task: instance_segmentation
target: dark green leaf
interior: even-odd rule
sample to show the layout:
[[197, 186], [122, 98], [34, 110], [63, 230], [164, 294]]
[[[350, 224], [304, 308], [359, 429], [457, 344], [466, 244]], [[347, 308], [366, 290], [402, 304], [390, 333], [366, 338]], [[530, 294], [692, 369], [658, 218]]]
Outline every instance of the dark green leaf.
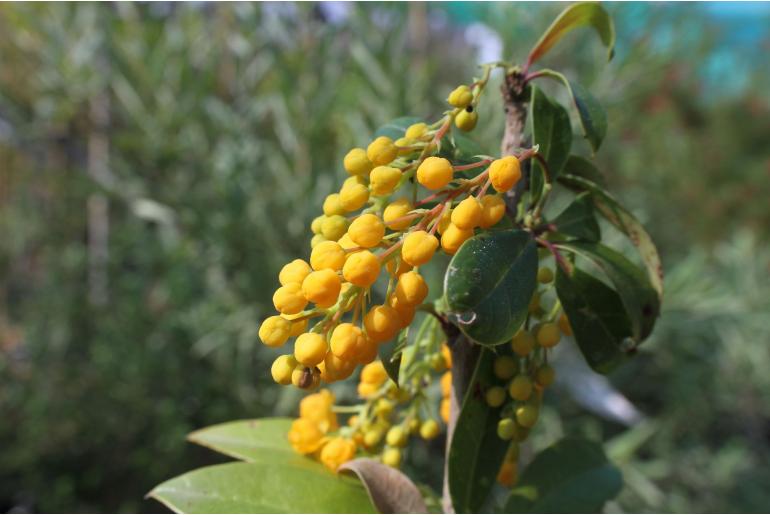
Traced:
[[558, 232], [565, 235], [572, 236], [583, 240], [595, 242], [599, 241], [601, 237], [600, 229], [595, 217], [592, 198], [589, 193], [584, 193], [577, 196], [571, 204], [561, 213], [550, 222], [555, 225]]
[[266, 456], [257, 462], [251, 463], [236, 462], [201, 468], [182, 475], [165, 482], [153, 489], [148, 495], [178, 513], [375, 513], [374, 508], [361, 482], [345, 475], [335, 475], [313, 460], [303, 458], [289, 463], [279, 458]]
[[557, 248], [568, 251], [589, 260], [605, 273], [614, 286], [620, 297], [630, 320], [634, 339], [637, 344], [641, 343], [651, 332], [660, 310], [660, 303], [657, 293], [650, 283], [644, 272], [621, 254], [599, 243], [579, 242], [556, 243]]
[[606, 189], [606, 181], [603, 175], [591, 161], [581, 156], [575, 155], [574, 154], [569, 156], [564, 168], [563, 172], [559, 179], [562, 183], [566, 174], [574, 175], [592, 182]]
[[611, 223], [626, 235], [637, 248], [647, 269], [648, 278], [658, 294], [659, 302], [662, 302], [663, 290], [663, 271], [661, 261], [656, 247], [650, 236], [639, 221], [612, 196], [601, 187], [587, 177], [570, 174], [560, 177], [560, 182], [577, 191], [590, 191], [593, 195], [595, 205], [598, 211]]
[[[555, 181], [566, 162], [569, 155], [572, 139], [572, 131], [568, 113], [561, 105], [552, 101], [538, 88], [533, 86], [532, 91], [531, 114], [533, 137], [533, 145], [539, 145], [539, 152], [546, 161], [551, 182]], [[538, 199], [542, 193], [544, 173], [541, 166], [537, 161], [533, 161], [533, 172], [531, 176], [531, 189], [534, 202]]]
[[211, 426], [194, 432], [188, 435], [188, 440], [192, 442], [229, 456], [246, 461], [253, 461], [265, 458], [286, 460], [301, 459], [291, 447], [288, 441], [287, 436], [292, 420], [288, 418], [263, 418], [230, 422]]
[[577, 83], [568, 81], [566, 77], [562, 74], [552, 70], [540, 70], [539, 72], [542, 76], [560, 81], [567, 87], [575, 107], [578, 113], [583, 133], [588, 140], [594, 152], [598, 150], [606, 134], [607, 128], [607, 121], [606, 114], [602, 106], [590, 92]]
[[408, 336], [408, 327], [391, 341], [381, 345], [379, 349], [379, 356], [388, 375], [395, 384], [399, 386], [399, 377], [402, 358], [402, 352], [406, 345]]
[[537, 264], [537, 254], [535, 242], [529, 233], [521, 230], [493, 231], [480, 234], [466, 241], [451, 260], [446, 272], [444, 286], [450, 317], [470, 339], [482, 344], [495, 345], [508, 341], [523, 323], [536, 284]]
[[558, 297], [569, 320], [575, 340], [587, 362], [592, 369], [605, 375], [623, 361], [625, 355], [623, 342], [632, 338], [631, 325], [620, 298], [617, 293], [602, 282], [576, 267], [571, 267], [569, 275], [558, 266], [556, 276], [556, 289]]
[[622, 474], [608, 461], [600, 445], [585, 440], [574, 438], [565, 438], [538, 454], [522, 475], [517, 487], [513, 490], [505, 506], [505, 513], [591, 513], [600, 512], [607, 501], [615, 497], [622, 487]]
[[493, 373], [493, 362], [496, 356], [488, 349], [482, 349], [472, 378], [461, 407], [448, 455], [448, 474], [449, 488], [454, 508], [457, 513], [479, 513], [494, 483], [509, 443], [497, 437], [497, 425], [500, 418], [501, 408], [492, 408], [487, 405], [483, 392], [489, 387], [498, 383]]
[[411, 125], [423, 121], [417, 117], [399, 117], [378, 128], [374, 135], [375, 137], [386, 136], [394, 140], [404, 137], [406, 129]]
[[[445, 139], [442, 143], [441, 150], [439, 155], [448, 159], [454, 164], [468, 164], [480, 160], [477, 156], [484, 154], [483, 148], [475, 141], [458, 130], [456, 130], [451, 133], [450, 137]], [[466, 175], [469, 176], [478, 172], [478, 170], [469, 171]], [[462, 172], [457, 174], [458, 177], [463, 176]]]
[[599, 3], [591, 2], [580, 2], [567, 7], [556, 19], [546, 31], [530, 52], [528, 59], [528, 65], [533, 64], [545, 54], [563, 37], [572, 30], [579, 27], [589, 25], [593, 27], [597, 32], [608, 51], [608, 60], [612, 58], [614, 52], [615, 34], [613, 22], [608, 14]]

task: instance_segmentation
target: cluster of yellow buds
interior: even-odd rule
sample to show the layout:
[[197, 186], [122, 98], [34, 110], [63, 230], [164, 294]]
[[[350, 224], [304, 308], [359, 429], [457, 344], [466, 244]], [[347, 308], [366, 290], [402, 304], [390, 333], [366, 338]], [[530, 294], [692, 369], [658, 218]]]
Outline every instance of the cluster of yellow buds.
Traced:
[[[380, 403], [371, 412], [387, 423], [381, 403], [421, 398], [420, 385], [408, 392], [387, 382], [381, 363], [375, 361], [383, 344], [390, 341], [409, 326], [428, 295], [428, 285], [419, 270], [440, 250], [451, 255], [479, 230], [485, 230], [497, 224], [505, 215], [506, 205], [500, 194], [513, 188], [522, 175], [518, 156], [480, 157], [475, 163], [455, 165], [441, 155], [442, 141], [453, 125], [462, 130], [471, 130], [477, 122], [476, 106], [489, 75], [469, 86], [459, 86], [447, 99], [452, 108], [434, 124], [416, 123], [408, 127], [400, 139], [378, 136], [365, 148], [354, 148], [343, 158], [343, 166], [348, 175], [339, 192], [328, 195], [323, 203], [323, 214], [313, 220], [311, 248], [308, 260], [296, 259], [282, 267], [272, 302], [279, 313], [264, 320], [259, 330], [259, 337], [268, 347], [281, 347], [295, 337], [293, 352], [279, 356], [270, 369], [275, 382], [310, 390], [348, 378], [360, 364], [364, 367], [358, 393], [369, 403]], [[332, 468], [336, 458], [360, 448], [372, 450], [377, 431], [369, 426], [377, 422], [359, 415], [349, 436], [331, 446], [316, 444], [328, 437], [333, 425], [312, 432], [304, 421], [305, 431], [295, 430], [298, 451], [309, 455], [321, 449], [319, 459]], [[395, 466], [400, 462], [402, 436], [416, 431], [428, 439], [438, 434], [438, 424], [431, 418], [417, 426], [418, 416], [413, 411], [388, 430], [382, 461]], [[451, 359], [437, 349], [424, 359], [434, 361], [432, 370], [445, 369]], [[447, 420], [449, 401], [446, 392], [438, 413]], [[382, 297], [374, 284], [382, 278]], [[418, 201], [421, 186], [428, 193]], [[442, 378], [442, 386], [452, 380]], [[532, 157], [525, 151], [520, 158]]]
[[[537, 422], [544, 389], [555, 381], [555, 371], [548, 363], [548, 352], [560, 342], [563, 334], [569, 337], [572, 333], [568, 320], [562, 310], [559, 302], [554, 298], [552, 308], [547, 311], [542, 307], [543, 300], [554, 297], [552, 290], [554, 274], [549, 267], [541, 267], [537, 275], [539, 287], [533, 295], [529, 308], [529, 315], [525, 324], [513, 337], [510, 344], [512, 355], [506, 354], [498, 356], [493, 363], [494, 376], [504, 383], [487, 388], [484, 394], [487, 405], [497, 408], [503, 406], [501, 419], [498, 423], [497, 434], [502, 440], [511, 440], [509, 455], [517, 454], [518, 443], [525, 440]], [[516, 469], [515, 460], [505, 459], [497, 479], [507, 487], [515, 481]]]

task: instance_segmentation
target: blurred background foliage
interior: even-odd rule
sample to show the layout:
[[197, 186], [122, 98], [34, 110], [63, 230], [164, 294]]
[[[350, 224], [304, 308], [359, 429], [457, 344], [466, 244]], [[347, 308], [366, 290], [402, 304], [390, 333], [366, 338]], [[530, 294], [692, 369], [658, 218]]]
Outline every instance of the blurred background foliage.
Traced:
[[[269, 310], [278, 267], [308, 249], [309, 223], [342, 176], [341, 159], [349, 147], [366, 144], [375, 127], [404, 113], [435, 119], [450, 88], [472, 77], [477, 62], [514, 57], [519, 60], [558, 11], [559, 5], [505, 4], [4, 4], [0, 14], [0, 511], [155, 511], [159, 507], [141, 498], [157, 482], [217, 458], [184, 443], [184, 435], [195, 428], [232, 419], [292, 413], [298, 393], [271, 385], [266, 370], [274, 355], [257, 344], [256, 327]], [[770, 42], [768, 6], [609, 4], [618, 28], [618, 55], [607, 65], [591, 33], [574, 33], [545, 63], [588, 85], [609, 111], [610, 132], [596, 158], [611, 188], [647, 225], [660, 247], [668, 279], [662, 322], [639, 356], [611, 377], [613, 384], [647, 416], [631, 429], [586, 413], [566, 395], [552, 396], [538, 443], [564, 432], [583, 432], [608, 441], [608, 450], [623, 466], [627, 486], [611, 511], [766, 511], [770, 488], [770, 278], [770, 74], [765, 64]], [[501, 102], [492, 86], [474, 136], [490, 153], [497, 150], [502, 130]], [[427, 479], [441, 449], [440, 445], [415, 452], [411, 466]]]

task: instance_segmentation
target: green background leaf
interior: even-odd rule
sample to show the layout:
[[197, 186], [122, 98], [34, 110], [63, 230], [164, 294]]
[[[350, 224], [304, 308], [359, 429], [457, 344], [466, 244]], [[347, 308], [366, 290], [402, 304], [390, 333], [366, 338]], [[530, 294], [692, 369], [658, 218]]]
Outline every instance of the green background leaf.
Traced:
[[471, 340], [488, 345], [495, 345], [508, 341], [524, 321], [529, 303], [535, 287], [537, 268], [537, 254], [535, 242], [529, 233], [521, 230], [511, 230], [482, 233], [466, 241], [451, 260], [446, 272], [444, 286], [450, 317]]
[[394, 140], [404, 137], [406, 129], [411, 125], [422, 121], [420, 118], [411, 116], [395, 118], [377, 129], [374, 135], [374, 137], [386, 136]]
[[600, 229], [595, 216], [592, 198], [587, 192], [579, 195], [556, 217], [550, 222], [556, 226], [558, 233], [593, 242], [599, 241], [601, 237]]
[[274, 459], [278, 458], [288, 460], [300, 457], [291, 447], [287, 439], [287, 435], [292, 422], [291, 418], [264, 418], [229, 422], [201, 429], [188, 435], [189, 441], [229, 456], [246, 461], [257, 461], [265, 458]]
[[545, 54], [562, 38], [573, 29], [587, 25], [592, 26], [597, 32], [602, 42], [608, 49], [608, 60], [612, 58], [614, 54], [615, 32], [612, 20], [608, 14], [600, 4], [595, 2], [582, 2], [571, 5], [564, 10], [544, 33], [529, 53], [528, 64], [534, 63]]
[[623, 341], [632, 337], [631, 325], [618, 294], [602, 282], [576, 267], [572, 268], [569, 276], [561, 267], [557, 267], [556, 280], [555, 284], [558, 297], [569, 320], [575, 340], [589, 366], [599, 373], [606, 374], [623, 361], [625, 354], [622, 349]]
[[[548, 98], [539, 88], [532, 86], [531, 114], [533, 138], [533, 144], [539, 145], [539, 152], [545, 160], [548, 166], [551, 182], [555, 181], [558, 177], [569, 156], [572, 139], [572, 129], [568, 114], [564, 107]], [[541, 166], [537, 161], [533, 161], [533, 172], [530, 178], [532, 195], [534, 200], [538, 199], [542, 193], [544, 174]]]
[[490, 349], [482, 349], [472, 378], [461, 407], [448, 455], [448, 477], [450, 493], [455, 511], [459, 513], [472, 513], [480, 511], [493, 485], [509, 443], [497, 437], [497, 425], [500, 418], [501, 408], [492, 408], [487, 405], [483, 393], [488, 387], [499, 383], [493, 373], [493, 362], [496, 356]]
[[169, 480], [156, 487], [148, 495], [178, 513], [375, 513], [374, 508], [362, 484], [352, 477], [332, 474], [318, 463], [306, 458], [289, 464], [279, 457], [271, 460], [266, 456], [253, 463], [236, 462], [201, 468]]
[[598, 211], [612, 224], [626, 235], [636, 247], [646, 267], [649, 280], [656, 291], [660, 302], [662, 301], [663, 289], [663, 267], [657, 249], [651, 237], [640, 222], [610, 194], [589, 177], [585, 164], [575, 160], [574, 172], [568, 175], [564, 175], [559, 178], [560, 182], [576, 191], [590, 191], [593, 195], [595, 205]]
[[623, 482], [621, 472], [608, 461], [600, 445], [578, 438], [565, 438], [538, 454], [529, 466], [525, 469], [517, 486], [512, 492], [505, 506], [505, 513], [587, 513], [600, 512], [605, 502], [615, 497], [622, 487]]
[[616, 289], [622, 301], [630, 320], [633, 332], [633, 336], [637, 343], [641, 343], [651, 332], [660, 311], [660, 303], [659, 298], [644, 272], [624, 256], [610, 248], [598, 243], [582, 242], [558, 242], [557, 247], [578, 255], [589, 260], [605, 273]]

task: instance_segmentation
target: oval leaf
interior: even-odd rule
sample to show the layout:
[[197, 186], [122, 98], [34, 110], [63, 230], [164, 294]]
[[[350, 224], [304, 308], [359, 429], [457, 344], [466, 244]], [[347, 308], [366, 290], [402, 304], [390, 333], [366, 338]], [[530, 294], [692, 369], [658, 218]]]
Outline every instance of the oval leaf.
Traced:
[[[591, 161], [581, 156], [574, 155], [569, 156], [564, 168], [563, 172], [559, 179], [563, 183], [569, 179], [564, 179], [567, 174], [577, 176], [594, 183], [597, 187], [606, 188], [606, 180], [602, 174]], [[581, 188], [577, 191], [583, 191]]]
[[493, 363], [495, 356], [489, 349], [482, 349], [458, 417], [448, 455], [448, 485], [455, 513], [476, 513], [480, 511], [494, 483], [509, 443], [497, 437], [497, 426], [502, 408], [491, 408], [486, 404], [483, 392], [489, 387], [498, 383], [493, 373]]
[[165, 482], [153, 489], [148, 495], [178, 513], [376, 513], [363, 485], [355, 479], [330, 473], [321, 464], [305, 458], [291, 464], [274, 458], [253, 463], [236, 462], [206, 467], [192, 471]]
[[220, 424], [195, 431], [188, 436], [189, 441], [240, 460], [249, 461], [261, 460], [265, 458], [291, 460], [299, 458], [297, 454], [291, 447], [287, 438], [292, 419], [288, 418], [264, 418], [258, 419], [236, 421]]
[[558, 72], [546, 69], [538, 72], [539, 76], [555, 79], [563, 83], [567, 88], [578, 114], [583, 133], [588, 140], [594, 152], [598, 150], [607, 132], [607, 120], [606, 113], [601, 105], [595, 97], [587, 90], [577, 83], [568, 81], [564, 75]]
[[550, 50], [554, 45], [573, 29], [589, 25], [595, 29], [604, 45], [608, 50], [608, 61], [614, 56], [615, 32], [613, 22], [609, 15], [599, 3], [591, 2], [580, 2], [567, 7], [554, 21], [541, 37], [530, 52], [527, 62], [528, 66], [534, 63]]
[[657, 294], [644, 273], [623, 255], [599, 243], [581, 242], [558, 243], [557, 247], [571, 252], [589, 260], [605, 273], [614, 286], [620, 297], [630, 320], [634, 339], [637, 344], [642, 342], [651, 332], [660, 311], [660, 303]]
[[517, 486], [512, 492], [505, 506], [505, 513], [593, 513], [600, 512], [605, 503], [616, 496], [620, 491], [623, 485], [621, 472], [608, 461], [600, 445], [578, 438], [565, 438], [538, 454], [529, 466], [525, 469]]
[[566, 209], [550, 222], [550, 223], [556, 226], [556, 230], [561, 234], [593, 242], [599, 241], [601, 237], [600, 229], [595, 217], [593, 203], [591, 196], [587, 192], [579, 195], [569, 204]]
[[620, 298], [616, 292], [599, 280], [575, 267], [567, 271], [559, 267], [556, 274], [556, 292], [570, 323], [575, 340], [588, 364], [594, 371], [604, 374], [609, 372], [622, 362], [625, 356], [623, 349], [623, 341], [632, 338], [631, 325]]
[[[550, 181], [553, 182], [557, 179], [569, 156], [572, 139], [572, 129], [567, 111], [559, 104], [552, 101], [538, 87], [532, 87], [531, 113], [533, 137], [533, 144], [539, 146], [539, 154], [543, 156], [547, 164]], [[538, 161], [534, 161], [530, 187], [533, 195], [533, 200], [537, 200], [542, 193], [544, 172]]]
[[649, 234], [638, 220], [611, 195], [596, 183], [585, 176], [571, 173], [560, 177], [560, 182], [574, 190], [581, 191], [590, 191], [593, 196], [595, 207], [607, 220], [622, 232], [627, 235], [639, 252], [647, 270], [648, 277], [661, 303], [663, 294], [663, 267], [657, 249]]
[[418, 488], [405, 474], [398, 470], [367, 458], [360, 458], [345, 463], [339, 470], [344, 471], [350, 471], [356, 474], [366, 489], [373, 504], [380, 513], [428, 513], [427, 508]]
[[485, 345], [496, 345], [508, 341], [523, 323], [536, 284], [537, 264], [537, 252], [535, 243], [529, 232], [519, 230], [485, 232], [466, 241], [452, 259], [446, 271], [444, 287], [450, 318], [470, 339]]

